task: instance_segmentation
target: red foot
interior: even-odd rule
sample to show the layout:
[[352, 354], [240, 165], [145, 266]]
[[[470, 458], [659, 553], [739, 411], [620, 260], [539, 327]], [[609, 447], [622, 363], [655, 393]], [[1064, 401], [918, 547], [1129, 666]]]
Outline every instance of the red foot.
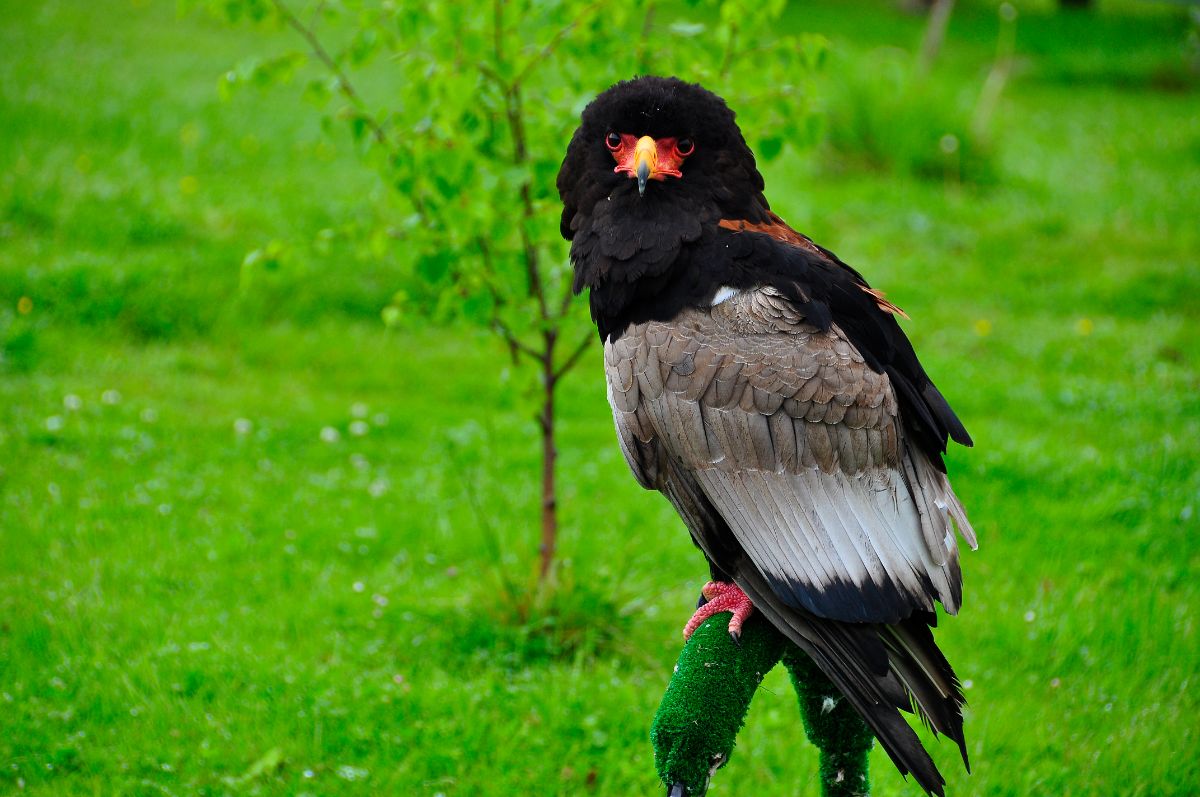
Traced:
[[683, 630], [684, 639], [688, 639], [701, 624], [715, 614], [728, 611], [733, 614], [728, 626], [729, 632], [736, 642], [740, 637], [743, 624], [753, 610], [753, 605], [744, 592], [734, 584], [721, 582], [709, 581], [702, 589], [702, 593], [707, 600], [705, 604], [697, 609]]

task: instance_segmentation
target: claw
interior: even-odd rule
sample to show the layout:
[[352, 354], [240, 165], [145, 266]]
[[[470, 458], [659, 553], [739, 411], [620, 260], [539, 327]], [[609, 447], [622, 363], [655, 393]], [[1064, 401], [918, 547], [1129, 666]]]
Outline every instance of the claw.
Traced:
[[676, 783], [669, 787], [667, 794], [667, 797], [688, 797], [687, 788], [681, 783]]
[[743, 623], [753, 610], [753, 605], [743, 591], [734, 584], [721, 582], [710, 581], [702, 588], [702, 604], [693, 615], [685, 627], [683, 632], [685, 639], [689, 639], [694, 632], [702, 623], [715, 614], [726, 611], [733, 613], [728, 628], [735, 643], [739, 643]]

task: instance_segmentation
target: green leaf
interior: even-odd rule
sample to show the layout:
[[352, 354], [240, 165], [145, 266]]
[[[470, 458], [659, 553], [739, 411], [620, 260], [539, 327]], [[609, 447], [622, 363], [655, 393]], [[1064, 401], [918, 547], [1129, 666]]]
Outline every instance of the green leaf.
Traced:
[[324, 78], [315, 78], [306, 82], [302, 96], [305, 101], [318, 108], [325, 107], [332, 95], [332, 91], [336, 84], [336, 79]]
[[493, 305], [491, 297], [480, 286], [477, 290], [467, 293], [461, 303], [461, 314], [466, 319], [480, 324], [485, 323], [491, 318]]
[[308, 57], [307, 53], [299, 51], [290, 51], [256, 63], [252, 69], [250, 77], [253, 82], [260, 87], [265, 87], [273, 84], [290, 82], [297, 71], [307, 63]]
[[759, 140], [756, 150], [757, 155], [763, 160], [768, 162], [773, 160], [781, 153], [783, 146], [783, 139], [779, 137], [770, 137]]
[[443, 252], [435, 253], [422, 255], [418, 258], [415, 269], [418, 276], [429, 283], [440, 283], [449, 271], [449, 260]]
[[376, 30], [369, 28], [359, 31], [354, 37], [348, 50], [349, 61], [352, 66], [358, 67], [367, 63], [377, 52], [381, 42], [380, 36]]
[[356, 143], [361, 143], [368, 133], [369, 127], [369, 120], [361, 114], [352, 113], [348, 115], [348, 120], [353, 137]]

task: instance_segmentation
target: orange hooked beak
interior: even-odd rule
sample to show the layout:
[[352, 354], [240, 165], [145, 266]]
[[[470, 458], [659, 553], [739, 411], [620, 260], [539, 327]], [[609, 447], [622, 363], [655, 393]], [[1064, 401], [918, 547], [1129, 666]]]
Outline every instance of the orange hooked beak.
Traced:
[[617, 162], [614, 172], [625, 173], [638, 181], [639, 195], [644, 195], [649, 180], [664, 181], [668, 176], [678, 178], [682, 176], [679, 168], [683, 158], [678, 151], [675, 137], [656, 140], [648, 135], [636, 139], [630, 134], [621, 135], [621, 143], [612, 153]]

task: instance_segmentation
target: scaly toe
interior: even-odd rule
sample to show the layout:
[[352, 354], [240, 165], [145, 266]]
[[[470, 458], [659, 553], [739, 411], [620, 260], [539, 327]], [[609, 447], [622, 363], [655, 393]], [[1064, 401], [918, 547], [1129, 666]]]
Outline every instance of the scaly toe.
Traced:
[[735, 643], [740, 644], [742, 626], [753, 610], [753, 605], [743, 591], [734, 584], [721, 582], [710, 581], [703, 586], [702, 593], [708, 602], [698, 608], [686, 625], [683, 632], [685, 639], [689, 638], [700, 625], [715, 614], [727, 611], [733, 614], [729, 624], [729, 632]]

